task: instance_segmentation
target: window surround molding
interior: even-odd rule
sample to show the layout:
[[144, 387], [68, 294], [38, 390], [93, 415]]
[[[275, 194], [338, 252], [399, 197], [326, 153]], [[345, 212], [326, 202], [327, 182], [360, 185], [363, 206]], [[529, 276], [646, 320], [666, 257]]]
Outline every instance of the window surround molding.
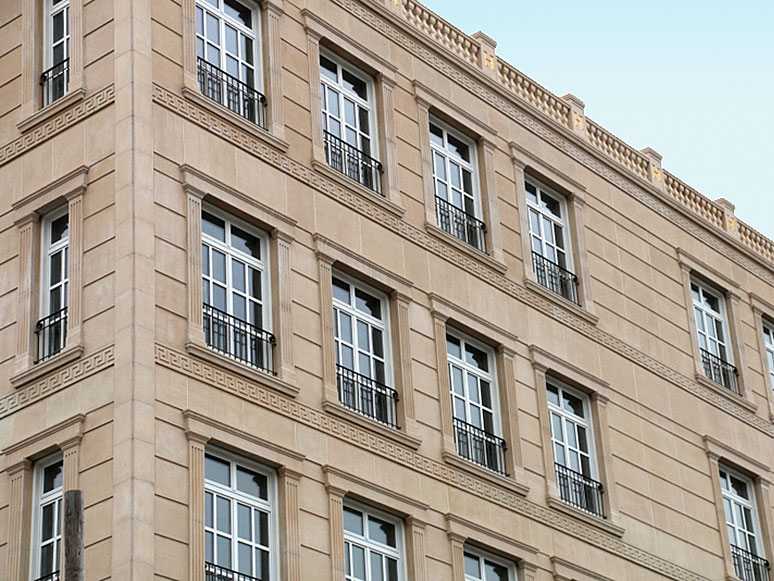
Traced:
[[[527, 288], [594, 325], [598, 322], [592, 291], [591, 277], [588, 266], [589, 260], [584, 234], [585, 230], [584, 209], [586, 202], [586, 187], [554, 166], [549, 164], [516, 142], [510, 142], [511, 158], [513, 167], [516, 190], [516, 200], [519, 216], [524, 272], [524, 283]], [[532, 249], [530, 239], [529, 213], [526, 198], [525, 181], [528, 177], [564, 197], [567, 214], [567, 231], [574, 270], [579, 282], [579, 294], [580, 306], [538, 283], [532, 259]]]
[[767, 346], [764, 339], [763, 329], [764, 325], [774, 330], [774, 304], [751, 292], [749, 295], [750, 304], [753, 312], [754, 324], [758, 338], [759, 351], [761, 358], [763, 381], [769, 408], [769, 419], [774, 422], [774, 383], [769, 365], [767, 351]]
[[16, 126], [22, 134], [26, 133], [83, 99], [86, 93], [85, 78], [83, 71], [83, 10], [84, 0], [70, 0], [69, 15], [70, 36], [69, 73], [69, 81], [65, 95], [47, 106], [42, 106], [42, 93], [39, 81], [41, 74], [44, 70], [44, 37], [45, 0], [23, 0], [22, 13], [23, 40], [22, 45], [22, 106], [20, 112], [20, 121]]
[[205, 452], [213, 447], [261, 464], [276, 471], [278, 505], [276, 509], [279, 546], [280, 577], [287, 581], [301, 581], [301, 547], [299, 521], [299, 485], [302, 477], [305, 456], [229, 425], [224, 424], [191, 410], [185, 410], [182, 414], [185, 433], [188, 441], [189, 499], [189, 569], [191, 581], [204, 581], [205, 545], [205, 472]]
[[[677, 248], [677, 256], [681, 270], [694, 364], [694, 378], [699, 384], [720, 394], [754, 413], [758, 409], [752, 391], [746, 382], [744, 349], [740, 348], [742, 339], [741, 312], [742, 301], [740, 284], [736, 281], [690, 254], [681, 248]], [[701, 363], [700, 349], [694, 311], [691, 284], [693, 279], [709, 287], [719, 294], [724, 302], [729, 338], [729, 347], [737, 370], [740, 395], [735, 394], [729, 389], [717, 384], [707, 377]]]
[[[314, 234], [313, 238], [318, 266], [322, 330], [321, 342], [323, 361], [323, 383], [322, 406], [325, 411], [411, 448], [418, 449], [421, 443], [419, 426], [417, 422], [410, 348], [410, 323], [409, 314], [412, 302], [411, 293], [414, 285], [406, 279], [319, 234]], [[335, 268], [387, 294], [394, 385], [392, 387], [398, 392], [397, 417], [401, 430], [395, 429], [364, 417], [341, 404], [338, 396], [335, 360], [332, 279]]]
[[[618, 505], [612, 454], [609, 435], [609, 427], [607, 407], [610, 398], [611, 388], [607, 382], [563, 360], [534, 344], [529, 346], [529, 352], [534, 372], [537, 397], [538, 415], [541, 434], [546, 488], [545, 493], [548, 506], [620, 538], [625, 531]], [[588, 396], [590, 405], [595, 461], [599, 480], [605, 489], [602, 498], [606, 519], [598, 518], [574, 507], [562, 500], [557, 483], [547, 393], [548, 380], [546, 376], [551, 376]]]
[[[507, 270], [502, 245], [502, 228], [500, 222], [496, 182], [495, 159], [497, 131], [474, 117], [447, 98], [436, 92], [419, 81], [413, 80], [413, 89], [418, 112], [419, 146], [421, 154], [425, 204], [425, 228], [427, 232], [502, 274]], [[470, 139], [475, 146], [475, 156], [477, 160], [474, 179], [482, 214], [480, 218], [486, 226], [486, 253], [475, 248], [439, 227], [437, 223], [430, 129], [431, 118], [436, 118]]]
[[[13, 217], [19, 233], [19, 286], [17, 292], [17, 341], [14, 365], [10, 382], [17, 389], [80, 357], [84, 350], [82, 331], [83, 221], [83, 199], [88, 183], [88, 166], [82, 166], [28, 195], [12, 205]], [[34, 365], [34, 328], [40, 314], [40, 274], [42, 222], [47, 213], [67, 205], [69, 228], [69, 256], [68, 273], [69, 277], [67, 335], [65, 346], [58, 354], [43, 362]]]
[[753, 485], [761, 538], [761, 546], [766, 548], [763, 558], [771, 558], [771, 549], [774, 538], [774, 525], [771, 514], [771, 499], [769, 490], [772, 484], [770, 468], [747, 455], [737, 451], [709, 435], [704, 435], [703, 440], [704, 447], [708, 460], [711, 482], [713, 492], [722, 551], [726, 569], [726, 579], [733, 580], [737, 579], [734, 568], [727, 528], [719, 472], [721, 464], [740, 473], [750, 479]]
[[513, 581], [535, 581], [537, 577], [539, 553], [537, 548], [497, 532], [492, 528], [488, 528], [451, 513], [445, 513], [447, 536], [451, 545], [452, 563], [452, 581], [465, 581], [465, 572], [464, 559], [465, 545], [471, 545], [502, 560], [511, 561], [516, 565], [516, 575]]
[[[188, 322], [186, 349], [190, 354], [225, 368], [250, 380], [267, 386], [284, 395], [295, 397], [298, 393], [293, 353], [292, 301], [289, 289], [291, 270], [290, 262], [296, 222], [253, 198], [226, 185], [189, 165], [182, 165], [180, 169], [180, 178], [186, 197], [187, 243], [187, 268]], [[270, 278], [271, 313], [272, 331], [277, 338], [274, 357], [276, 376], [272, 376], [236, 361], [208, 347], [204, 338], [203, 324], [201, 278], [202, 274], [201, 253], [202, 233], [201, 222], [203, 201], [237, 217], [248, 216], [250, 224], [267, 233], [269, 250], [267, 274]]]
[[323, 465], [322, 470], [325, 487], [329, 497], [329, 516], [332, 570], [332, 579], [345, 579], [343, 507], [348, 499], [379, 511], [385, 512], [402, 521], [403, 527], [405, 553], [403, 561], [405, 565], [406, 578], [415, 581], [430, 581], [426, 571], [425, 536], [429, 509], [429, 505], [410, 497], [353, 475], [347, 470], [340, 469], [330, 465]]
[[86, 418], [84, 414], [78, 414], [62, 421], [32, 436], [26, 438], [1, 450], [6, 459], [6, 470], [9, 481], [9, 490], [8, 548], [7, 553], [8, 579], [30, 579], [32, 521], [33, 485], [36, 460], [44, 459], [57, 451], [61, 451], [63, 462], [63, 492], [78, 489], [79, 473], [79, 456]]
[[[344, 35], [307, 7], [301, 11], [307, 38], [307, 51], [310, 85], [312, 155], [312, 167], [336, 183], [359, 194], [389, 212], [399, 217], [403, 216], [405, 209], [402, 205], [400, 192], [394, 97], [398, 71], [394, 65], [367, 47]], [[383, 195], [378, 194], [330, 167], [325, 158], [323, 138], [323, 126], [320, 89], [320, 44], [338, 58], [371, 76], [373, 82], [374, 100], [372, 112], [377, 136], [377, 148], [384, 171], [382, 177]]]
[[183, 26], [183, 82], [182, 93], [185, 98], [218, 117], [225, 118], [232, 124], [254, 136], [276, 149], [285, 152], [290, 146], [285, 139], [284, 110], [284, 95], [282, 87], [281, 40], [281, 26], [284, 13], [284, 0], [250, 0], [259, 14], [260, 29], [256, 41], [260, 55], [256, 68], [260, 65], [261, 73], [257, 76], [263, 80], [262, 89], [267, 101], [266, 118], [267, 129], [262, 128], [221, 105], [202, 95], [198, 81], [196, 43], [196, 0], [182, 0]]
[[[431, 292], [428, 296], [433, 321], [443, 444], [442, 457], [446, 463], [506, 488], [524, 497], [528, 492], [527, 479], [523, 468], [515, 386], [514, 363], [516, 352], [517, 336], [476, 315], [463, 310], [451, 301]], [[500, 437], [506, 441], [505, 463], [509, 476], [501, 475], [460, 457], [455, 444], [446, 336], [448, 326], [490, 347], [494, 355], [499, 405], [499, 420], [502, 430]]]
[[613, 581], [615, 580], [580, 566], [575, 563], [556, 556], [551, 556], [550, 559], [552, 566], [552, 570], [555, 581]]

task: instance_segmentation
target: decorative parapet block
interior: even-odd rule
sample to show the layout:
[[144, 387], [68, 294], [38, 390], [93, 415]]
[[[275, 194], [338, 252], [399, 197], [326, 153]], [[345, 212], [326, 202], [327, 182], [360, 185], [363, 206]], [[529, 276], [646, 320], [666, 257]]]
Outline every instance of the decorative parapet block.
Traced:
[[586, 117], [587, 136], [590, 142], [596, 147], [613, 159], [645, 180], [649, 180], [649, 159], [597, 124], [590, 119]]
[[585, 129], [586, 122], [585, 115], [585, 103], [577, 97], [569, 93], [562, 98], [567, 102], [568, 102], [570, 107], [568, 121], [569, 126], [575, 133], [584, 138], [587, 137]]
[[656, 187], [663, 191], [665, 187], [664, 182], [663, 170], [661, 164], [662, 160], [662, 156], [652, 148], [646, 147], [641, 151], [645, 155], [649, 162], [649, 169], [648, 174], [650, 182]]
[[496, 64], [499, 81], [519, 97], [526, 101], [562, 125], [568, 126], [570, 111], [570, 106], [561, 99], [554, 95], [510, 65], [499, 59]]
[[481, 31], [478, 31], [471, 36], [479, 43], [479, 65], [484, 72], [489, 76], [495, 79], [497, 78], [497, 69], [496, 64], [497, 60], [496, 53], [496, 49], [497, 43], [490, 37]]
[[726, 199], [724, 198], [720, 198], [714, 201], [722, 210], [723, 214], [723, 226], [724, 230], [736, 238], [739, 238], [739, 232], [738, 223], [735, 214], [735, 205]]
[[701, 216], [720, 229], [724, 229], [724, 218], [723, 209], [717, 204], [713, 202], [668, 172], [663, 171], [666, 193], [679, 202]]
[[403, 14], [407, 21], [473, 65], [478, 66], [480, 47], [472, 38], [437, 15], [419, 3], [412, 0], [402, 0]]

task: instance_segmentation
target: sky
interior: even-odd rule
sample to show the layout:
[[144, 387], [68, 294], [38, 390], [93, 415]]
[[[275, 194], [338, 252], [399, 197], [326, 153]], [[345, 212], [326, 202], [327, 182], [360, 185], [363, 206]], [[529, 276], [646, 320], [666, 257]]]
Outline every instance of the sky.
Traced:
[[662, 167], [709, 198], [725, 198], [736, 205], [736, 216], [769, 237], [774, 239], [774, 0], [651, 0], [645, 3], [626, 0], [483, 0], [474, 3], [459, 0], [421, 0], [426, 6], [470, 35], [480, 29], [498, 43], [496, 54], [555, 94], [572, 93], [585, 102], [586, 115], [638, 150], [649, 146], [663, 155]]

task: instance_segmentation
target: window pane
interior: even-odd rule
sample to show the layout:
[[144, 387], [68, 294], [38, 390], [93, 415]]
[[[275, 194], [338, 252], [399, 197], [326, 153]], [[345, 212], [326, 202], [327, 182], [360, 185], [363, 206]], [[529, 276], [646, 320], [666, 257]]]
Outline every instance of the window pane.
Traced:
[[343, 510], [344, 522], [344, 530], [363, 536], [363, 516], [361, 512], [345, 506]]
[[59, 568], [54, 566], [54, 545], [52, 543], [41, 547], [41, 556], [40, 571], [42, 575], [47, 575]]
[[220, 45], [220, 31], [219, 20], [212, 15], [207, 12], [207, 19], [206, 23], [207, 31], [207, 38], [216, 45]]
[[377, 319], [381, 320], [382, 317], [381, 312], [381, 301], [377, 298], [359, 289], [355, 289], [356, 305], [357, 309]]
[[446, 338], [447, 344], [447, 353], [452, 356], [458, 359], [461, 359], [461, 345], [460, 341], [456, 338], [452, 336], [447, 334]]
[[392, 547], [396, 547], [395, 525], [370, 516], [368, 517], [369, 527], [369, 538], [375, 541]]
[[214, 562], [214, 551], [213, 544], [214, 542], [213, 533], [209, 532], [205, 532], [205, 560], [208, 562]]
[[262, 297], [262, 292], [261, 273], [259, 270], [249, 267], [249, 275], [248, 284], [249, 282], [248, 294], [252, 297], [260, 300]]
[[324, 77], [329, 79], [334, 82], [337, 82], [337, 65], [322, 55], [320, 55], [321, 75]]
[[268, 533], [268, 522], [269, 514], [262, 511], [256, 510], [254, 511], [255, 541], [256, 543], [266, 547], [270, 547], [270, 541]]
[[41, 541], [45, 541], [54, 537], [55, 533], [55, 503], [50, 503], [42, 508], [41, 527]]
[[53, 32], [53, 41], [56, 42], [64, 37], [64, 16], [65, 12], [61, 11], [54, 16], [53, 21], [52, 34]]
[[452, 153], [463, 160], [469, 162], [470, 160], [470, 153], [469, 146], [459, 139], [450, 134], [447, 134], [448, 150]]
[[552, 214], [557, 217], [561, 219], [561, 206], [559, 200], [556, 199], [542, 192], [541, 197], [544, 207]]
[[447, 179], [446, 172], [446, 166], [444, 157], [438, 153], [434, 153], [434, 174], [438, 179], [445, 180]]
[[253, 572], [252, 567], [252, 548], [250, 545], [243, 543], [238, 543], [237, 551], [238, 553], [238, 560], [237, 571], [251, 576]]
[[205, 492], [205, 527], [213, 527], [213, 494], [209, 492]]
[[235, 290], [245, 293], [246, 291], [245, 268], [244, 263], [235, 259], [232, 259], [232, 285]]
[[222, 484], [225, 486], [230, 486], [230, 467], [229, 463], [209, 455], [205, 455], [205, 479]]
[[225, 221], [205, 211], [202, 211], [202, 232], [220, 241], [225, 242]]
[[377, 357], [384, 357], [383, 334], [381, 330], [372, 326], [372, 353]]
[[506, 567], [501, 565], [495, 564], [489, 561], [485, 561], [485, 581], [508, 581], [508, 573]]
[[256, 552], [256, 567], [257, 569], [256, 574], [257, 578], [261, 581], [267, 581], [270, 579], [269, 566], [269, 554], [267, 551], [258, 549]]
[[437, 145], [443, 147], [444, 143], [443, 134], [443, 130], [431, 123], [429, 127], [430, 133], [430, 138], [432, 143]]
[[231, 229], [231, 245], [237, 250], [257, 259], [261, 259], [260, 248], [260, 240], [259, 238], [248, 233], [238, 227], [232, 226]]
[[267, 477], [263, 475], [238, 466], [237, 469], [237, 479], [236, 488], [241, 491], [252, 496], [266, 500], [268, 498], [267, 483]]
[[466, 353], [466, 361], [470, 364], [484, 371], [488, 371], [488, 358], [485, 352], [466, 343], [465, 349]]
[[217, 553], [217, 564], [230, 569], [232, 567], [231, 552], [231, 543], [230, 539], [218, 535], [216, 539]]
[[238, 43], [238, 34], [235, 28], [234, 28], [226, 24], [225, 29], [225, 47], [228, 52], [234, 55], [238, 55], [239, 48]]
[[63, 461], [59, 461], [45, 468], [43, 478], [43, 492], [45, 493], [61, 487], [63, 483]]
[[235, 0], [224, 0], [224, 9], [225, 13], [239, 22], [248, 28], [252, 28], [252, 17], [250, 9]]
[[387, 581], [398, 581], [398, 564], [397, 560], [387, 557], [386, 562], [387, 560]]
[[347, 283], [335, 277], [332, 278], [333, 288], [333, 294], [334, 298], [346, 304], [350, 304], [350, 285]]
[[481, 579], [480, 561], [478, 557], [469, 553], [464, 553], [465, 570], [465, 574], [473, 577], [477, 579]]
[[370, 353], [369, 342], [369, 328], [367, 324], [362, 321], [357, 320], [357, 341], [359, 349]]
[[451, 371], [450, 376], [452, 387], [452, 391], [460, 395], [464, 395], [463, 373], [461, 369], [455, 366], [451, 366], [450, 369]]
[[216, 528], [220, 531], [227, 533], [231, 533], [231, 502], [227, 499], [218, 495], [216, 498]]
[[368, 100], [367, 89], [367, 84], [356, 76], [345, 69], [342, 69], [342, 82], [345, 88], [359, 96], [362, 100], [366, 101]]
[[225, 254], [216, 250], [212, 250], [212, 278], [219, 282], [226, 283], [226, 258]]
[[237, 506], [237, 533], [239, 538], [250, 541], [252, 538], [252, 520], [251, 509], [249, 506], [239, 503]]
[[339, 314], [339, 336], [340, 340], [350, 344], [352, 343], [351, 317], [345, 313], [341, 312]]
[[57, 242], [69, 236], [68, 218], [70, 217], [66, 214], [52, 221], [51, 226], [51, 233], [50, 240], [52, 244]]
[[564, 406], [565, 409], [573, 413], [577, 416], [582, 418], [585, 417], [582, 400], [566, 392], [563, 392]]
[[360, 580], [365, 580], [365, 553], [363, 548], [356, 546], [352, 546], [352, 561], [351, 565], [353, 577]]
[[374, 552], [370, 552], [371, 568], [371, 572], [370, 578], [374, 581], [382, 581], [384, 573], [383, 570], [383, 559], [381, 554]]

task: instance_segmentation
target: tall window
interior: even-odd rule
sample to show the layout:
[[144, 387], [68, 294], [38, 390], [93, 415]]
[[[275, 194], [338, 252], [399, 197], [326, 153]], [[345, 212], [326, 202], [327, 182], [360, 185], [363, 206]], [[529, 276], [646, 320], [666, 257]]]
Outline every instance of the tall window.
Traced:
[[267, 270], [267, 243], [265, 235], [248, 226], [212, 209], [202, 211], [202, 283], [204, 334], [209, 346], [239, 361], [273, 374], [273, 349], [276, 338], [266, 329], [270, 329]]
[[44, 70], [41, 76], [40, 84], [43, 90], [43, 106], [47, 105], [63, 96], [67, 90], [69, 75], [70, 37], [69, 0], [45, 0], [46, 9], [44, 29], [45, 33]]
[[696, 280], [691, 280], [692, 297], [700, 351], [703, 367], [708, 378], [737, 393], [739, 392], [737, 377], [737, 371], [733, 364], [732, 355], [727, 328], [725, 301], [722, 294], [716, 290]]
[[465, 581], [516, 581], [516, 576], [515, 567], [513, 563], [484, 551], [476, 547], [466, 544], [464, 548]]
[[504, 451], [505, 443], [501, 436], [494, 364], [494, 355], [492, 350], [460, 334], [447, 331], [447, 353], [453, 415], [454, 432], [458, 453], [466, 459], [500, 473], [505, 473]]
[[320, 54], [321, 98], [325, 154], [327, 163], [333, 168], [376, 192], [381, 194], [381, 177], [382, 167], [377, 158], [373, 109], [374, 105], [374, 91], [372, 79], [354, 67], [329, 53]]
[[761, 552], [763, 546], [760, 535], [753, 484], [750, 479], [721, 465], [719, 471], [727, 528], [735, 570], [738, 577], [744, 581], [768, 581], [768, 565]]
[[259, 27], [258, 10], [250, 4], [236, 0], [196, 0], [196, 45], [198, 61], [198, 80], [203, 94], [252, 122], [265, 126], [264, 115], [265, 97], [257, 90], [260, 86], [259, 45]]
[[42, 265], [41, 288], [41, 317], [36, 325], [35, 332], [37, 340], [37, 356], [36, 363], [44, 360], [60, 352], [64, 347], [66, 339], [68, 294], [69, 236], [68, 214], [66, 207], [47, 216], [42, 222]]
[[764, 340], [766, 352], [766, 356], [768, 363], [769, 371], [771, 378], [771, 385], [774, 386], [774, 325], [768, 322], [764, 322], [763, 328]]
[[573, 302], [578, 303], [578, 280], [572, 269], [572, 255], [569, 242], [567, 219], [567, 206], [565, 198], [530, 179], [525, 182], [526, 196], [533, 264], [537, 280], [542, 285]]
[[481, 208], [476, 167], [476, 152], [474, 142], [438, 120], [432, 120], [429, 126], [437, 219], [439, 227], [480, 250], [485, 251], [485, 226], [481, 219]]
[[63, 462], [60, 455], [38, 462], [35, 467], [34, 488], [33, 542], [32, 569], [32, 579], [50, 581], [58, 581], [59, 575], [62, 541], [63, 499]]
[[332, 279], [333, 295], [335, 346], [339, 397], [342, 404], [370, 418], [396, 427], [396, 409], [397, 393], [387, 385], [392, 383], [392, 370], [390, 354], [389, 325], [386, 295], [342, 274], [336, 274]]
[[403, 530], [399, 520], [360, 505], [346, 504], [343, 510], [345, 550], [345, 581], [402, 581], [404, 578], [402, 558], [403, 544]]
[[547, 386], [547, 392], [557, 484], [562, 499], [569, 504], [598, 516], [604, 516], [602, 501], [602, 486], [597, 480], [597, 470], [592, 432], [589, 397], [553, 379]]
[[[205, 454], [205, 570], [207, 579], [239, 579], [243, 581], [268, 581], [276, 577], [278, 552], [276, 538], [276, 526], [273, 514], [275, 502], [275, 486], [273, 473], [257, 465], [230, 456], [212, 453]], [[236, 573], [248, 576], [239, 578]]]

